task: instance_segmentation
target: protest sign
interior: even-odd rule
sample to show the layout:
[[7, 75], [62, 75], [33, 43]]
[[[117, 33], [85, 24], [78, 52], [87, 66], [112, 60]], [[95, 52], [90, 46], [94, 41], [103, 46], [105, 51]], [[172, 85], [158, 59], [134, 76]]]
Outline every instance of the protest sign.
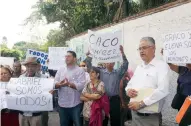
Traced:
[[49, 47], [49, 59], [48, 68], [51, 69], [55, 70], [59, 70], [60, 68], [65, 66], [65, 57], [67, 53], [67, 51], [72, 50], [71, 48], [67, 47]]
[[84, 45], [82, 44], [77, 44], [76, 48], [77, 60], [78, 63], [82, 62], [85, 58], [84, 47]]
[[0, 82], [0, 89], [5, 90], [7, 90], [7, 86], [8, 82]]
[[98, 62], [105, 63], [116, 62], [120, 60], [121, 58], [121, 54], [119, 48], [120, 48], [120, 44], [122, 39], [122, 31], [120, 30], [113, 32], [108, 32], [104, 34], [101, 34], [93, 32], [89, 30], [88, 33], [88, 40], [90, 47], [90, 53], [91, 53], [94, 60]]
[[166, 62], [170, 63], [174, 63], [178, 64], [183, 63], [191, 63], [191, 30], [187, 31], [179, 32], [167, 34], [162, 35], [163, 41], [163, 54], [165, 58]]
[[14, 62], [14, 57], [0, 57], [0, 64], [3, 65], [10, 65], [8, 66], [12, 67]]
[[52, 96], [53, 95], [48, 92], [53, 89], [53, 84], [54, 80], [52, 79], [43, 78], [27, 77], [22, 77], [20, 78], [11, 78], [11, 79], [8, 84], [8, 86], [7, 88], [10, 93], [7, 97], [7, 105], [9, 109], [24, 111], [49, 111], [53, 110], [53, 105]]
[[42, 70], [45, 71], [49, 68], [47, 66], [48, 54], [44, 52], [43, 52], [30, 49], [29, 48], [26, 55], [26, 59], [28, 57], [37, 57], [37, 59], [40, 63], [42, 66]]
[[7, 101], [6, 94], [6, 90], [1, 90], [0, 88], [0, 97], [1, 95], [0, 100], [0, 111], [5, 108], [7, 108]]
[[0, 110], [5, 109], [3, 108], [7, 108], [7, 98], [6, 97], [7, 85], [9, 83], [5, 82], [0, 82], [0, 97], [1, 95], [0, 100]]

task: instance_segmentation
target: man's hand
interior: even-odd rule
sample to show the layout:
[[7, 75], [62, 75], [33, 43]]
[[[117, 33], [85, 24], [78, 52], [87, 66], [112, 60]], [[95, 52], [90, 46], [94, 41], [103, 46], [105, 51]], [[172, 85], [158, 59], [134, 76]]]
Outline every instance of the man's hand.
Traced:
[[138, 104], [141, 102], [130, 102], [128, 105], [129, 109], [134, 110], [135, 111], [140, 109], [140, 105]]
[[122, 45], [120, 45], [120, 48], [121, 54], [124, 54], [124, 50]]
[[53, 95], [55, 91], [56, 90], [50, 90], [49, 93]]
[[64, 79], [64, 80], [57, 84], [59, 87], [68, 86], [69, 84], [69, 82], [67, 78]]
[[128, 89], [127, 94], [130, 98], [132, 98], [136, 97], [138, 92], [136, 90], [132, 89]]
[[88, 53], [87, 51], [86, 56], [89, 56], [90, 55], [90, 51], [88, 49]]

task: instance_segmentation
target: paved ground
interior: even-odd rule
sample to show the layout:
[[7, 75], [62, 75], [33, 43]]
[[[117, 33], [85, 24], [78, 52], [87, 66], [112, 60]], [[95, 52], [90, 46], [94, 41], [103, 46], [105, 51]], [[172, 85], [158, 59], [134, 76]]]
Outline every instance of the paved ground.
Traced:
[[59, 123], [60, 125], [59, 121], [59, 117], [58, 113], [54, 112], [50, 112], [52, 113], [49, 113], [49, 126], [60, 126]]

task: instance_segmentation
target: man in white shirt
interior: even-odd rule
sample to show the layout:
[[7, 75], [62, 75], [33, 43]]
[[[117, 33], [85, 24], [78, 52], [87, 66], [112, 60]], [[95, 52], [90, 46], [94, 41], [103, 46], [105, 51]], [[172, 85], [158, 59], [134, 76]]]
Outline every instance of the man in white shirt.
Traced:
[[[150, 88], [154, 89], [151, 95], [147, 97], [146, 97], [141, 101], [134, 101], [130, 102], [128, 106], [132, 111], [132, 126], [161, 126], [162, 124], [162, 117], [161, 112], [165, 99], [169, 92], [169, 74], [170, 70], [169, 67], [164, 61], [158, 60], [155, 57], [155, 40], [151, 37], [145, 37], [141, 39], [138, 50], [140, 52], [140, 56], [144, 62], [140, 65], [138, 65], [135, 71], [134, 75], [131, 79], [126, 88], [127, 95], [131, 98], [135, 98], [139, 94], [138, 89]], [[145, 107], [153, 105], [155, 103], [159, 103], [158, 112], [144, 110]]]

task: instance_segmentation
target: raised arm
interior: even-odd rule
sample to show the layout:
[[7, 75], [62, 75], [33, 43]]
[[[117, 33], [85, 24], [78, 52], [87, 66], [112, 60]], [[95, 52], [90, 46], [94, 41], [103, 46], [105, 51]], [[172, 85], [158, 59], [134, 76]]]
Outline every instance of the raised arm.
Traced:
[[128, 67], [128, 63], [129, 64], [125, 54], [122, 46], [120, 46], [120, 50], [123, 58], [123, 63], [119, 69], [118, 70], [119, 79], [121, 80], [124, 75], [127, 71]]
[[92, 59], [93, 58], [89, 57], [89, 54], [91, 53], [87, 52], [86, 55], [87, 56], [85, 60], [82, 62], [85, 62], [88, 70], [90, 70], [92, 66]]
[[171, 63], [168, 63], [169, 66], [171, 70], [177, 73], [179, 73], [179, 66], [175, 65]]

